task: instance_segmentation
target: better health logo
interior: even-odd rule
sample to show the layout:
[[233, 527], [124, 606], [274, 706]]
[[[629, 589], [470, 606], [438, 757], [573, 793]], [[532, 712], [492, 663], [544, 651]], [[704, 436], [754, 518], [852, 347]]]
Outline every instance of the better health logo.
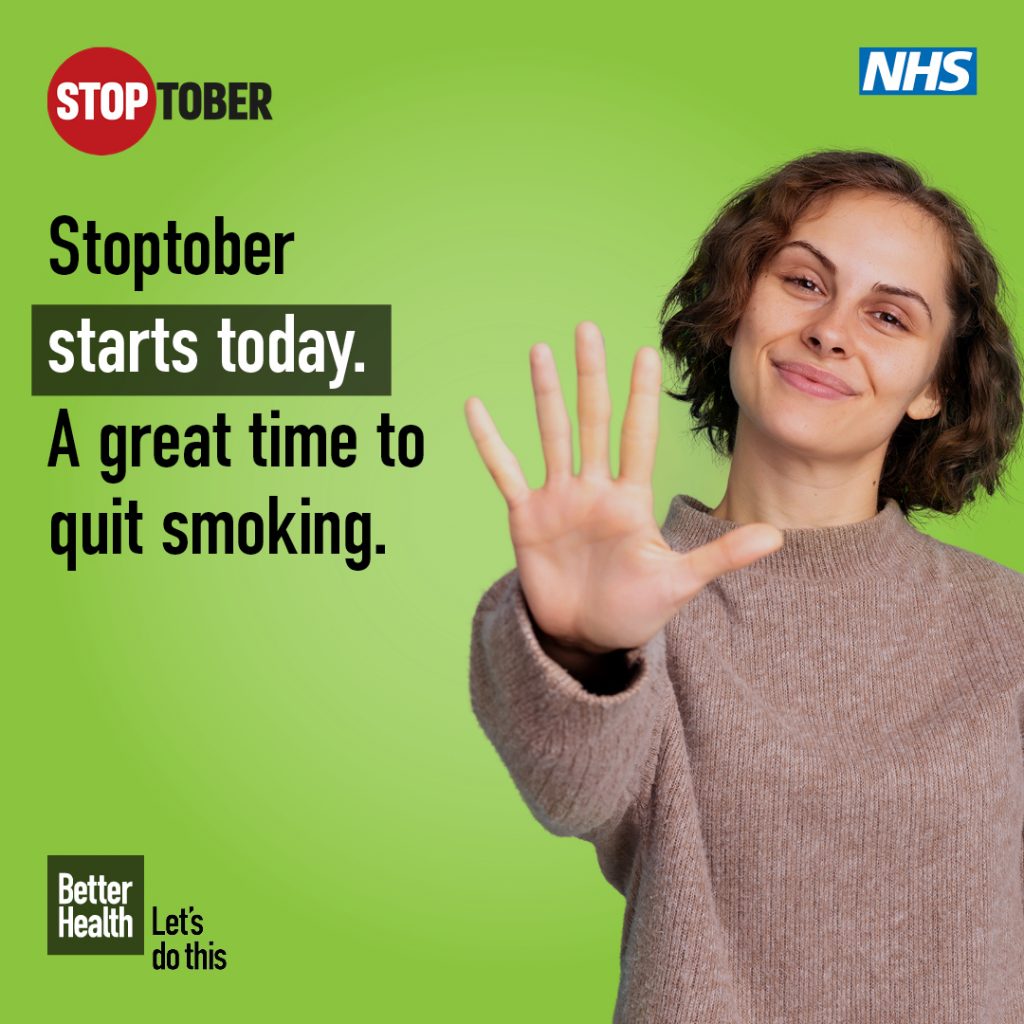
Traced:
[[140, 855], [52, 855], [47, 858], [47, 951], [49, 955], [86, 954], [143, 954], [144, 857]]
[[142, 63], [126, 52], [112, 47], [93, 47], [76, 52], [59, 66], [50, 81], [47, 97], [48, 116], [58, 134], [73, 148], [93, 155], [109, 155], [121, 152], [141, 141], [159, 112], [161, 120], [270, 120], [271, 87], [268, 83], [251, 81], [155, 82]]

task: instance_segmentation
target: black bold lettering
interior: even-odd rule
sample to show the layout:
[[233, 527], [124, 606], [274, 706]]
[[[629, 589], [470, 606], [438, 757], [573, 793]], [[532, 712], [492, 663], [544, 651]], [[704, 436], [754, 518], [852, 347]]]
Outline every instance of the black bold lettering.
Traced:
[[178, 87], [178, 83], [166, 82], [156, 82], [156, 87], [160, 92], [162, 97], [163, 115], [164, 120], [170, 120], [173, 116], [173, 95]]
[[66, 567], [68, 571], [73, 572], [77, 569], [76, 520], [74, 513], [57, 512], [51, 516], [51, 552], [56, 555], [66, 557]]
[[73, 467], [79, 467], [79, 461], [69, 415], [67, 408], [61, 408], [58, 413], [53, 439], [51, 445], [48, 462], [48, 467], [52, 468], [56, 466], [58, 458], [63, 455], [68, 457]]
[[187, 518], [183, 513], [171, 512], [164, 515], [163, 526], [165, 533], [173, 537], [174, 541], [165, 541], [162, 546], [168, 554], [179, 555], [188, 550], [188, 538], [184, 531], [177, 529], [176, 523], [187, 523]]
[[78, 249], [74, 243], [61, 237], [61, 230], [66, 227], [73, 233], [78, 233], [78, 223], [71, 215], [62, 215], [55, 218], [51, 223], [51, 240], [56, 247], [65, 249], [69, 255], [68, 265], [62, 265], [56, 257], [50, 259], [51, 270], [60, 275], [69, 275], [77, 269], [79, 261]]
[[179, 100], [179, 115], [186, 120], [195, 120], [200, 116], [202, 107], [202, 91], [199, 85], [194, 82], [180, 83], [178, 92]]
[[156, 274], [160, 264], [159, 253], [159, 236], [153, 232], [135, 233], [134, 242], [134, 291], [143, 291], [144, 276]]
[[294, 241], [295, 235], [293, 231], [286, 233], [275, 233], [275, 250], [274, 261], [275, 259], [274, 273], [278, 275], [283, 274], [284, 253], [284, 249], [287, 244]]
[[269, 105], [271, 98], [271, 86], [267, 83], [254, 82], [249, 83], [250, 119], [272, 119], [269, 109]]
[[228, 110], [228, 119], [235, 120], [247, 119], [248, 115], [246, 109], [246, 99], [247, 83], [243, 82], [231, 82], [228, 86], [229, 93]]
[[241, 244], [238, 234], [232, 231], [224, 231], [224, 217], [219, 215], [215, 217], [215, 238], [216, 254], [215, 273], [234, 275], [239, 271], [241, 255]]
[[218, 82], [203, 82], [203, 118], [207, 120], [216, 120], [223, 119], [226, 113], [225, 94], [225, 86]]
[[254, 232], [246, 237], [246, 269], [250, 274], [259, 275], [265, 273], [269, 268], [268, 260], [270, 248], [270, 240], [264, 233]]

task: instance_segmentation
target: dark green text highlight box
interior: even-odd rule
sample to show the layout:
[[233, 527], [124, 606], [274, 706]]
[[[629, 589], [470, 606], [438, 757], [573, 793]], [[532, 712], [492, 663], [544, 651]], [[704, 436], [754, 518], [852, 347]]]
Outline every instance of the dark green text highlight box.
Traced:
[[390, 395], [391, 385], [391, 307], [387, 305], [32, 305], [32, 395]]

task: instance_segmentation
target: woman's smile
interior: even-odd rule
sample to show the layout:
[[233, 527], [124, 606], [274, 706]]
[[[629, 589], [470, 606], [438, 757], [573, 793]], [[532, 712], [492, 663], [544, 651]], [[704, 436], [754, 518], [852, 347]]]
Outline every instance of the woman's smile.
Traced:
[[[802, 363], [778, 363], [772, 362], [782, 379], [795, 388], [813, 396], [828, 399], [840, 399], [852, 397], [855, 393], [852, 388], [831, 375]], [[836, 385], [826, 382], [827, 377], [836, 381]]]

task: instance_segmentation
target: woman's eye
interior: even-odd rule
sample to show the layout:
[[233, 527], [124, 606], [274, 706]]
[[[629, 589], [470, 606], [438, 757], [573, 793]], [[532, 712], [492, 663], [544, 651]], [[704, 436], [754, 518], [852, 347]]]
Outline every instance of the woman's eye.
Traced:
[[883, 319], [881, 322], [894, 326], [903, 331], [908, 330], [907, 326], [894, 314], [888, 311], [877, 311], [880, 317], [890, 319]]
[[788, 283], [794, 283], [800, 290], [811, 291], [817, 290], [817, 285], [811, 280], [805, 277], [799, 276], [786, 276], [782, 279]]
[[[810, 293], [820, 293], [820, 289], [814, 281], [804, 276], [799, 275], [787, 276], [783, 275], [783, 281], [792, 285], [798, 289]], [[898, 316], [887, 310], [880, 310], [875, 313], [880, 322], [904, 332], [910, 330], [907, 326]]]

